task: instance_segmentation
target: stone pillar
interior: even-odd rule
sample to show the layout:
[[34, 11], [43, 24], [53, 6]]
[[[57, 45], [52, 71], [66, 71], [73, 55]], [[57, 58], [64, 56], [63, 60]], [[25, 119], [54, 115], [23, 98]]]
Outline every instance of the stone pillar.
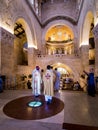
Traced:
[[14, 52], [13, 54], [14, 48], [14, 35], [7, 31], [2, 28], [0, 29], [1, 31], [1, 73], [5, 75], [10, 75], [14, 74]]
[[95, 46], [95, 75], [98, 76], [98, 24], [97, 24], [93, 31], [94, 32], [94, 36]]
[[46, 45], [44, 44], [45, 45], [42, 44], [41, 50], [41, 54], [44, 55], [46, 55]]
[[78, 40], [75, 36], [73, 43], [74, 41], [74, 52], [75, 56], [78, 56], [79, 54], [79, 48], [78, 50], [79, 46], [78, 48], [78, 41], [77, 43]]
[[1, 73], [1, 26], [0, 28], [0, 75]]
[[35, 67], [36, 63], [36, 56], [35, 49], [33, 48], [28, 48], [28, 66]]
[[81, 52], [81, 61], [83, 68], [83, 69], [88, 70], [89, 64], [89, 46], [87, 45], [82, 45], [80, 49], [81, 50], [80, 54]]
[[39, 14], [38, 14], [41, 21], [41, 2], [38, 2], [38, 6]]
[[47, 53], [46, 54], [47, 51], [46, 44], [45, 40], [42, 40], [41, 43], [41, 48], [40, 46], [41, 54], [46, 55]]

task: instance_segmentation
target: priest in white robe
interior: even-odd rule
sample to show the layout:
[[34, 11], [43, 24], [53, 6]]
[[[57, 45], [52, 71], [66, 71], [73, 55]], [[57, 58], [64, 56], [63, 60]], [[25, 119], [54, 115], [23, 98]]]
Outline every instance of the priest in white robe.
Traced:
[[51, 67], [52, 66], [48, 65], [46, 70], [43, 76], [44, 87], [45, 101], [49, 103], [51, 103], [52, 99], [52, 97], [54, 94], [53, 80], [53, 72], [51, 71]]
[[40, 95], [41, 93], [41, 78], [40, 67], [39, 66], [35, 66], [37, 67], [33, 70], [32, 75], [32, 93], [36, 96]]

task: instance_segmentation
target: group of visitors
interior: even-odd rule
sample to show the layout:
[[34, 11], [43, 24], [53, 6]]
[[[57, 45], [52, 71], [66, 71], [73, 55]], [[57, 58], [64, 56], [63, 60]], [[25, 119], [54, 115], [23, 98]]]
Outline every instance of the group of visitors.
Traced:
[[[54, 91], [58, 91], [60, 88], [60, 80], [61, 76], [60, 72], [58, 72], [57, 68], [53, 69], [53, 67], [49, 65], [47, 65], [46, 70], [40, 69], [39, 65], [38, 67], [37, 65], [36, 67], [32, 72], [32, 81], [31, 85], [32, 89], [32, 92], [36, 97], [42, 94], [46, 95], [45, 96], [45, 100], [47, 103], [51, 103], [52, 102], [52, 98], [54, 94]], [[82, 85], [81, 83], [79, 84], [79, 82], [76, 82], [76, 88], [79, 85], [80, 85], [79, 87], [83, 86], [81, 87], [83, 87], [87, 85], [86, 89], [88, 94], [89, 95], [93, 97], [94, 97], [96, 93], [95, 86], [94, 74], [94, 70], [93, 68], [89, 70], [91, 71], [88, 74], [86, 71], [82, 71], [87, 75], [87, 82], [85, 83], [82, 82]], [[83, 78], [85, 77], [80, 77]]]
[[39, 96], [43, 91], [43, 93], [45, 96], [45, 100], [47, 103], [51, 103], [52, 102], [52, 98], [54, 94], [54, 90], [59, 90], [60, 82], [60, 74], [57, 70], [57, 69], [56, 67], [54, 71], [53, 68], [53, 67], [49, 65], [47, 65], [46, 70], [41, 69], [41, 71], [39, 66], [35, 66], [37, 67], [32, 71], [32, 85], [31, 83], [32, 88], [32, 92], [36, 97]]

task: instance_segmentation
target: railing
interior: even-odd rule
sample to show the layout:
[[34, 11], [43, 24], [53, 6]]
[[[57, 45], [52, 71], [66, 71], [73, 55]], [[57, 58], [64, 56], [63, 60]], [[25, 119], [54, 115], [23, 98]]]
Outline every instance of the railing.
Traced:
[[37, 58], [78, 58], [80, 56], [73, 54], [59, 54], [47, 55], [39, 54], [41, 55], [37, 55]]

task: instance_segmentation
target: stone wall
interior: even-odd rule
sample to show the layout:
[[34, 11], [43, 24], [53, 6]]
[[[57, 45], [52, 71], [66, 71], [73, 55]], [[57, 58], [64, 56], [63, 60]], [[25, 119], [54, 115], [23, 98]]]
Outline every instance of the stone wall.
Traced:
[[[72, 30], [74, 34], [74, 38], [75, 48], [77, 52], [79, 45], [82, 41], [83, 25], [86, 14], [88, 10], [92, 10], [94, 6], [93, 0], [86, 0], [84, 5], [82, 9], [84, 10], [80, 13], [80, 18], [78, 19], [79, 11], [76, 5], [76, 1], [74, 0], [67, 0], [64, 4], [64, 0], [53, 0], [56, 2], [54, 3], [47, 3], [43, 4], [41, 17], [42, 15], [42, 24], [38, 21], [32, 11], [27, 4], [25, 0], [1, 0], [0, 7], [0, 16], [1, 14], [0, 24], [1, 28], [0, 29], [0, 58], [1, 56], [0, 63], [0, 70], [2, 74], [7, 75], [20, 75], [24, 74], [26, 75], [30, 74], [35, 67], [37, 65], [41, 66], [40, 67], [45, 69], [48, 64], [52, 64], [51, 65], [59, 63], [59, 62], [67, 66], [72, 70], [75, 80], [79, 79], [79, 74], [82, 72], [83, 68], [84, 68], [88, 67], [88, 62], [89, 58], [88, 57], [88, 46], [82, 46], [82, 48], [80, 48], [81, 52], [81, 57], [77, 57], [70, 58], [69, 56], [61, 57], [55, 57], [45, 56], [40, 58], [36, 57], [36, 50], [42, 50], [43, 52], [45, 41], [44, 42], [45, 34], [50, 27], [57, 24], [61, 24], [69, 26]], [[15, 51], [14, 45], [17, 41], [14, 36], [14, 26], [15, 22], [19, 19], [20, 19], [20, 23], [22, 18], [25, 21], [22, 23], [25, 28], [26, 29], [28, 25], [28, 29], [26, 31], [27, 42], [30, 38], [29, 43], [31, 45], [36, 45], [34, 46], [29, 46], [28, 51], [28, 65], [26, 66], [21, 65], [17, 65], [17, 55], [18, 55], [19, 55], [17, 48]], [[95, 60], [96, 58], [95, 65], [96, 71], [98, 71], [98, 65], [97, 56], [98, 58], [97, 49], [97, 43], [98, 41], [96, 37], [96, 53]], [[56, 20], [51, 19], [54, 17], [58, 17], [57, 18]], [[48, 21], [46, 20], [51, 20], [47, 22], [47, 27], [44, 23]], [[63, 19], [58, 19], [62, 17], [57, 16], [64, 16]], [[78, 23], [74, 23], [78, 20], [79, 19]], [[51, 5], [50, 6], [50, 7], [47, 6]], [[20, 49], [19, 46], [18, 49]], [[16, 53], [18, 54], [14, 55]], [[25, 25], [23, 24], [26, 23]], [[44, 24], [45, 26], [42, 25]]]
[[94, 31], [94, 35], [95, 43], [95, 75], [98, 76], [98, 24], [97, 24], [93, 31]]
[[14, 54], [13, 56], [14, 52], [13, 54], [14, 49], [13, 51], [14, 46], [13, 48], [14, 35], [13, 35], [5, 30], [3, 29], [1, 29], [1, 73], [5, 75], [8, 75], [13, 74], [14, 70], [14, 63], [13, 58], [14, 60]]
[[74, 20], [74, 21], [78, 21], [77, 20], [79, 14], [79, 11], [76, 5], [76, 1], [75, 0], [73, 1], [74, 0], [69, 0], [64, 2], [64, 0], [54, 0], [54, 2], [52, 3], [49, 1], [42, 5], [42, 23], [44, 23], [49, 19], [56, 16], [65, 16]]
[[47, 66], [48, 65], [52, 65], [52, 67], [55, 63], [57, 66], [58, 63], [63, 64], [64, 64], [65, 67], [66, 65], [68, 69], [69, 67], [73, 76], [73, 78], [75, 81], [80, 79], [79, 78], [82, 72], [83, 72], [82, 65], [80, 58], [81, 57], [79, 57], [72, 55], [41, 55], [41, 57], [37, 57], [36, 60], [36, 64], [40, 66], [42, 70], [43, 68], [45, 70]]
[[[8, 31], [12, 33], [13, 35], [14, 31], [14, 25], [19, 19], [19, 21], [23, 26], [25, 30], [27, 37], [28, 42], [30, 45], [31, 46], [32, 44], [32, 47], [37, 46], [35, 47], [41, 48], [41, 26], [39, 22], [38, 21], [30, 8], [25, 0], [19, 0], [21, 1], [16, 0], [12, 1], [13, 0], [9, 1], [5, 1], [1, 0], [0, 7], [0, 12], [1, 20], [0, 18], [1, 23], [1, 27], [6, 29]], [[37, 37], [38, 36], [40, 37]]]
[[[39, 22], [37, 20], [35, 16], [32, 12], [32, 11], [27, 4], [25, 0], [17, 0], [11, 1], [13, 0], [8, 1], [4, 0], [1, 0], [0, 3], [0, 41], [0, 74], [5, 75], [8, 80], [7, 85], [11, 76], [11, 80], [12, 79], [18, 75], [19, 75], [20, 78], [22, 74], [29, 75], [35, 67], [36, 63], [35, 58], [35, 51], [34, 47], [39, 48], [41, 48], [41, 26]], [[14, 25], [19, 19], [21, 23], [25, 30], [28, 43], [29, 44], [34, 46], [30, 47], [29, 45], [28, 52], [28, 65], [26, 66], [21, 65], [21, 66], [17, 64], [17, 60], [18, 62], [19, 60], [21, 56], [19, 53], [20, 46], [21, 44], [21, 40], [14, 37]], [[14, 44], [16, 44], [17, 47], [15, 48]], [[17, 52], [17, 56], [16, 54]], [[20, 57], [18, 57], [19, 55]], [[29, 39], [31, 40], [28, 40]]]

